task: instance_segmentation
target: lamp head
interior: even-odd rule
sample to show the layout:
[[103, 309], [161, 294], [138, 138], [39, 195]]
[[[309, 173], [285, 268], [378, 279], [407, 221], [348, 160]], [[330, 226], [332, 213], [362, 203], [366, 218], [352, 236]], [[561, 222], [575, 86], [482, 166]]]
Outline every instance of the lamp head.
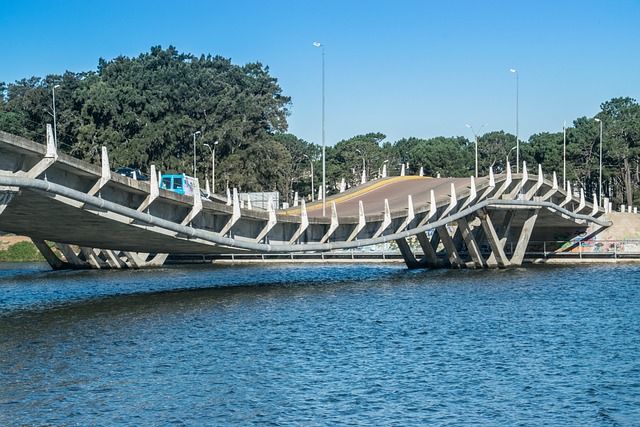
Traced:
[[595, 121], [601, 123], [601, 119], [597, 118], [594, 118]]
[[510, 72], [515, 73], [518, 71], [514, 68], [512, 68], [511, 67]]
[[318, 42], [313, 42], [313, 46], [317, 47], [321, 47], [322, 45], [322, 43]]

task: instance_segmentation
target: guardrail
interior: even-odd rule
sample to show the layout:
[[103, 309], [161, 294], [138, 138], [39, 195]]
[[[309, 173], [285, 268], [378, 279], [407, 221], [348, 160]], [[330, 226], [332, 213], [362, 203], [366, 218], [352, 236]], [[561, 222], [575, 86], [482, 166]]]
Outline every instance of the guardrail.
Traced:
[[[175, 264], [198, 263], [208, 263], [218, 261], [247, 262], [261, 261], [266, 262], [289, 262], [312, 261], [341, 262], [355, 261], [400, 262], [404, 261], [402, 255], [395, 245], [391, 244], [354, 250], [346, 250], [326, 252], [275, 254], [271, 253], [255, 254], [177, 254], [168, 256], [167, 263]], [[635, 259], [640, 259], [640, 239], [618, 240], [554, 241], [539, 241], [530, 242], [526, 251], [525, 258], [529, 260], [534, 259]], [[510, 256], [517, 246], [517, 242], [507, 242], [505, 246], [505, 253]], [[422, 250], [414, 248], [414, 253], [417, 257], [422, 255]], [[442, 258], [446, 258], [446, 254], [441, 249], [437, 255]], [[464, 257], [468, 255], [464, 249], [459, 252]], [[488, 253], [488, 249], [483, 247], [482, 252]]]
[[527, 248], [527, 257], [540, 256], [544, 258], [559, 258], [563, 257], [570, 258], [611, 258], [615, 259], [622, 258], [640, 258], [640, 239], [627, 239], [623, 240], [589, 240], [562, 242], [531, 242]]

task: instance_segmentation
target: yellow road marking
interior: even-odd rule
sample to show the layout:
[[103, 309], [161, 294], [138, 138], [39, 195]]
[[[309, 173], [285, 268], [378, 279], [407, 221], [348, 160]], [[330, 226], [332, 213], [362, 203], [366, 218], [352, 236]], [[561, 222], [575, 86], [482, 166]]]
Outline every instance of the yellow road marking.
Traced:
[[[377, 182], [366, 187], [358, 190], [350, 194], [338, 197], [334, 199], [327, 200], [327, 204], [331, 202], [338, 203], [352, 199], [386, 185], [400, 181], [416, 179], [430, 179], [429, 177], [413, 176], [399, 176], [388, 178], [383, 181]], [[300, 206], [293, 209], [289, 209], [276, 212], [280, 215], [299, 215], [301, 210]], [[322, 202], [315, 201], [311, 206], [307, 206], [307, 212], [317, 210], [322, 208]]]

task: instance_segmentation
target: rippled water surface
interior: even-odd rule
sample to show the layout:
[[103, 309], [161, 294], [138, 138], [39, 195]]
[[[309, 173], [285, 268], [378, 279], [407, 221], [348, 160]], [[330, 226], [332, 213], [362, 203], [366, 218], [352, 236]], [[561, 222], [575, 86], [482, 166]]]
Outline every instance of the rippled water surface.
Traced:
[[142, 271], [51, 272], [42, 265], [0, 265], [0, 425], [103, 425], [188, 426], [221, 425], [323, 426], [327, 425], [400, 426], [447, 425], [527, 426], [640, 425], [640, 265], [601, 265], [562, 267], [534, 267], [497, 271], [410, 271], [399, 264], [334, 265], [324, 264], [176, 267]]

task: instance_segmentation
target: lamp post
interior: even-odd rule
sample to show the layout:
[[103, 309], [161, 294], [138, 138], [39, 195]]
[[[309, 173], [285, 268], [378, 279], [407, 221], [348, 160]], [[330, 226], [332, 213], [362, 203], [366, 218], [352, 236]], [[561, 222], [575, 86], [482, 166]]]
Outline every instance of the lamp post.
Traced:
[[[478, 178], [478, 136], [471, 125], [466, 123], [466, 127], [470, 128], [475, 138], [475, 177]], [[483, 124], [480, 129], [481, 131], [486, 125], [487, 124]]]
[[365, 157], [363, 153], [358, 149], [356, 149], [354, 150], [362, 155], [362, 160], [363, 164], [362, 169], [362, 173], [361, 184], [367, 183], [366, 182], [366, 170]]
[[211, 188], [212, 194], [215, 194], [215, 148], [218, 144], [218, 140], [213, 143], [213, 147], [206, 143], [204, 145], [210, 149], [212, 158], [212, 186]]
[[563, 187], [566, 192], [566, 120], [564, 121], [563, 130]]
[[313, 163], [309, 156], [305, 154], [303, 154], [304, 157], [308, 159], [310, 164], [311, 170], [311, 200], [313, 203], [314, 199], [314, 172]]
[[197, 132], [193, 133], [193, 177], [196, 178], [197, 178], [196, 167], [196, 136], [202, 133], [200, 132], [202, 131], [195, 131]]
[[519, 126], [519, 76], [518, 70], [513, 68], [509, 70], [516, 75], [516, 148], [517, 146], [516, 153], [516, 159], [517, 165], [516, 173], [519, 173], [519, 165], [520, 161], [519, 154], [519, 140], [518, 136]]
[[597, 118], [594, 120], [600, 124], [600, 145], [599, 149], [600, 153], [599, 168], [599, 204], [601, 207], [602, 203], [602, 151], [603, 129], [603, 123], [601, 119]]
[[55, 93], [55, 89], [60, 87], [59, 83], [52, 88], [52, 98], [53, 104], [52, 102], [53, 108], [53, 119], [54, 139], [54, 144], [57, 150], [57, 131], [56, 114]]
[[319, 42], [314, 42], [313, 45], [322, 49], [322, 181], [322, 206], [323, 216], [327, 215], [326, 214], [326, 173], [325, 150], [325, 52], [324, 45]]

